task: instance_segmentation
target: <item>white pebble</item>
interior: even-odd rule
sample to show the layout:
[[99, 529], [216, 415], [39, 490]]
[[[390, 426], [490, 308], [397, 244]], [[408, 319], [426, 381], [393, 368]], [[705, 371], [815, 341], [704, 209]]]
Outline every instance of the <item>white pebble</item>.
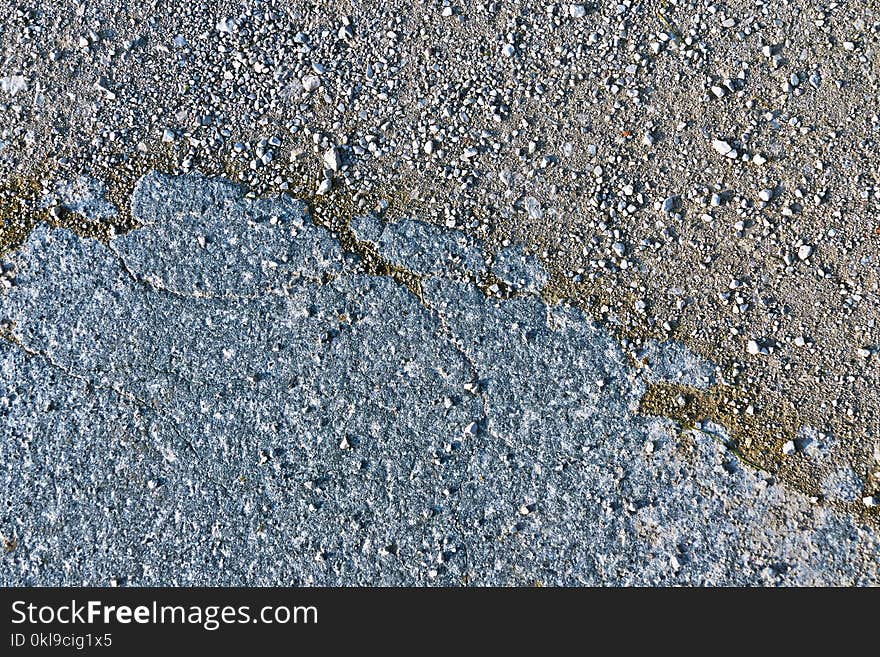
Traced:
[[726, 141], [717, 139], [713, 139], [712, 144], [713, 148], [720, 154], [726, 156], [733, 150], [731, 145]]
[[316, 75], [307, 75], [302, 78], [301, 83], [303, 87], [306, 92], [311, 92], [315, 90], [319, 87], [321, 83], [320, 78]]
[[327, 167], [334, 172], [338, 172], [341, 166], [341, 161], [338, 149], [334, 147], [330, 147], [323, 155], [323, 161]]

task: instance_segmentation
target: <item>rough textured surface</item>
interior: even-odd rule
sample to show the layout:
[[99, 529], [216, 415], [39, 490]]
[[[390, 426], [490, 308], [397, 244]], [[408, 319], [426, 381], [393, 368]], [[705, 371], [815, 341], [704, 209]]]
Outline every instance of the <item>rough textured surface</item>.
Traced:
[[[695, 383], [704, 383], [705, 366], [678, 346], [662, 350], [667, 361], [650, 374], [630, 366], [616, 341], [575, 308], [549, 305], [533, 292], [501, 302], [426, 261], [422, 300], [392, 279], [355, 273], [328, 232], [313, 225], [300, 204], [287, 198], [245, 201], [234, 186], [194, 176], [178, 178], [149, 175], [138, 185], [132, 207], [144, 226], [105, 245], [59, 229], [37, 228], [15, 258], [15, 283], [0, 299], [4, 339], [0, 344], [0, 531], [5, 544], [1, 584], [537, 584], [819, 584], [877, 583], [880, 548], [875, 531], [743, 465], [709, 432], [678, 432], [671, 423], [634, 414], [647, 378], [688, 368]], [[387, 254], [440, 254], [459, 237], [411, 226], [388, 241]], [[846, 495], [853, 481], [845, 471], [828, 486]], [[542, 275], [520, 260], [534, 282]]]
[[382, 256], [393, 265], [405, 268], [418, 275], [452, 275], [463, 273], [478, 274], [485, 271], [484, 256], [474, 239], [458, 231], [452, 231], [420, 221], [408, 219], [382, 225], [374, 216], [359, 217], [352, 227], [358, 239], [375, 243]]
[[[880, 160], [877, 156], [880, 131], [880, 6], [877, 2], [785, 0], [623, 0], [577, 4], [551, 1], [351, 0], [148, 0], [140, 2], [0, 0], [0, 255], [14, 252], [41, 221], [105, 240], [138, 226], [128, 209], [133, 184], [151, 169], [177, 174], [196, 171], [240, 181], [254, 197], [286, 192], [308, 203], [316, 223], [327, 227], [352, 252], [351, 218], [377, 212], [384, 239], [387, 262], [373, 262], [376, 247], [365, 243], [358, 252], [364, 273], [393, 275], [417, 293], [418, 283], [399, 269], [454, 273], [476, 238], [486, 246], [488, 274], [473, 277], [489, 295], [504, 297], [521, 289], [504, 270], [504, 249], [520, 245], [546, 268], [546, 298], [569, 300], [615, 334], [630, 360], [655, 343], [680, 343], [715, 366], [716, 385], [703, 394], [673, 382], [652, 398], [652, 412], [685, 422], [703, 417], [727, 426], [742, 456], [810, 496], [823, 496], [825, 479], [846, 468], [864, 483], [862, 500], [880, 500]], [[830, 458], [818, 464], [791, 447], [805, 423], [837, 443]], [[442, 253], [413, 252], [407, 230], [421, 231]], [[880, 526], [880, 508], [857, 500], [850, 510]], [[454, 245], [427, 225], [457, 229]]]
[[71, 212], [76, 213], [91, 221], [108, 220], [118, 216], [118, 209], [106, 199], [107, 190], [104, 184], [93, 178], [80, 174], [71, 180], [63, 180], [56, 182], [53, 195], [46, 195], [41, 203], [45, 207], [50, 207], [57, 201], [58, 205]]

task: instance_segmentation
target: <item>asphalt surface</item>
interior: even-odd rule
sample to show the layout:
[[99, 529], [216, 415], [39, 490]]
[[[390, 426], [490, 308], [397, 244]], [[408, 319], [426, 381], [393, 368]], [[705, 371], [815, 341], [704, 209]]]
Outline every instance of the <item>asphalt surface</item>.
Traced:
[[[661, 380], [706, 387], [715, 369], [678, 344], [654, 345], [664, 355], [653, 368], [634, 368], [612, 335], [569, 304], [548, 305], [538, 293], [547, 280], [537, 261], [514, 250], [492, 265], [516, 291], [506, 300], [489, 297], [473, 282], [487, 263], [479, 242], [455, 232], [412, 221], [396, 223], [355, 222], [387, 258], [412, 264], [421, 286], [418, 294], [393, 278], [359, 273], [357, 262], [290, 197], [249, 201], [231, 184], [191, 175], [179, 179], [151, 173], [139, 183], [131, 205], [142, 227], [106, 244], [61, 229], [37, 228], [15, 257], [15, 285], [0, 300], [5, 339], [0, 344], [0, 454], [5, 554], [0, 582], [5, 585], [165, 585], [856, 584], [877, 583], [880, 545], [875, 529], [828, 505], [817, 504], [769, 474], [746, 466], [725, 446], [730, 439], [718, 425], [683, 432], [668, 420], [646, 417], [637, 412], [646, 387]], [[826, 482], [828, 497], [851, 501], [862, 485], [849, 469]]]

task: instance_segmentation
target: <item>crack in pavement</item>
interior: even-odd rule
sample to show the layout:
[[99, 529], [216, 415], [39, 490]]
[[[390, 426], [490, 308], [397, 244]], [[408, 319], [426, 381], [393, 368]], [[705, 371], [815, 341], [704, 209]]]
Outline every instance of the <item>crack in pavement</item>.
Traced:
[[480, 396], [482, 401], [482, 413], [480, 417], [480, 424], [491, 434], [489, 426], [490, 408], [489, 396], [482, 383], [483, 379], [475, 362], [464, 346], [455, 336], [446, 318], [438, 306], [420, 297], [420, 302], [437, 320], [441, 334], [449, 345], [463, 358], [470, 368], [473, 378], [470, 384], [477, 388], [468, 392]]
[[28, 346], [9, 329], [0, 330], [0, 338], [13, 345], [29, 356], [41, 359], [54, 369], [72, 379], [86, 383], [90, 387], [112, 392], [124, 400], [146, 407], [150, 404], [146, 401], [120, 387], [113, 385], [104, 385], [85, 375], [70, 370], [54, 360], [48, 353]]
[[47, 353], [27, 346], [16, 336], [8, 330], [2, 330], [0, 334], [0, 338], [13, 345], [30, 357], [40, 359], [51, 367], [72, 380], [85, 383], [88, 387], [113, 393], [121, 399], [135, 405], [137, 412], [152, 414], [161, 421], [183, 442], [196, 458], [192, 463], [195, 472], [204, 475], [207, 480], [217, 485], [233, 499], [234, 495], [223, 482], [206, 471], [200, 471], [197, 466], [199, 462], [206, 462], [205, 458], [189, 439], [185, 437], [173, 423], [161, 420], [160, 414], [164, 407], [157, 407], [149, 402], [118, 386], [101, 384], [90, 377], [86, 374], [78, 373], [58, 363]]

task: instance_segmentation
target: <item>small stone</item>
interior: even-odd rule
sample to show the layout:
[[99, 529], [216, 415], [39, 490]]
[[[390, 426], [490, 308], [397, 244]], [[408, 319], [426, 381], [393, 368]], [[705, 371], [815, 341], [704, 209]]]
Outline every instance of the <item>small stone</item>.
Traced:
[[587, 14], [586, 9], [584, 5], [573, 5], [569, 5], [569, 15], [573, 18], [582, 18]]
[[236, 28], [236, 21], [232, 18], [227, 18], [218, 22], [215, 27], [216, 30], [221, 33], [232, 33]]
[[524, 203], [526, 210], [531, 218], [538, 220], [543, 219], [543, 210], [539, 201], [533, 197], [530, 196], [525, 199]]
[[515, 53], [515, 48], [513, 44], [507, 44], [503, 45], [501, 52], [502, 56], [507, 57], [512, 57]]
[[13, 75], [0, 78], [0, 90], [9, 95], [13, 96], [20, 92], [27, 90], [27, 81], [22, 75]]
[[752, 163], [753, 163], [760, 166], [764, 164], [768, 161], [766, 159], [763, 155], [759, 154], [755, 154], [751, 159]]
[[749, 340], [747, 344], [747, 352], [751, 355], [755, 355], [759, 354], [761, 350], [759, 344], [754, 340]]
[[878, 505], [877, 498], [873, 496], [866, 496], [862, 498], [863, 504], [867, 507], [873, 507]]
[[173, 131], [167, 128], [163, 130], [161, 141], [166, 143], [171, 142], [175, 140], [175, 135]]
[[664, 199], [662, 206], [662, 211], [668, 214], [673, 212], [677, 206], [678, 200], [676, 196], [669, 196]]
[[798, 257], [801, 261], [805, 261], [812, 255], [813, 251], [813, 247], [809, 245], [804, 244], [799, 247], [797, 253]]
[[311, 92], [315, 90], [319, 87], [321, 83], [320, 78], [316, 75], [307, 75], [302, 78], [301, 83], [303, 87], [306, 92]]
[[332, 181], [329, 179], [324, 179], [319, 185], [316, 191], [317, 195], [324, 195], [329, 192], [332, 187]]
[[765, 188], [760, 191], [758, 195], [760, 200], [766, 203], [770, 201], [773, 197], [773, 189]]
[[104, 93], [105, 97], [109, 100], [115, 100], [116, 95], [111, 89], [112, 84], [107, 78], [102, 76], [98, 80], [95, 84], [95, 87], [100, 91]]
[[612, 245], [612, 249], [618, 258], [623, 257], [625, 254], [626, 248], [624, 243], [620, 242], [616, 242]]
[[790, 455], [795, 452], [795, 443], [790, 440], [783, 444], [782, 450], [785, 455]]
[[323, 161], [327, 168], [334, 172], [338, 172], [341, 167], [341, 160], [339, 150], [335, 147], [331, 147], [323, 154]]
[[733, 150], [732, 146], [726, 141], [717, 139], [712, 139], [712, 147], [720, 154], [726, 156]]

